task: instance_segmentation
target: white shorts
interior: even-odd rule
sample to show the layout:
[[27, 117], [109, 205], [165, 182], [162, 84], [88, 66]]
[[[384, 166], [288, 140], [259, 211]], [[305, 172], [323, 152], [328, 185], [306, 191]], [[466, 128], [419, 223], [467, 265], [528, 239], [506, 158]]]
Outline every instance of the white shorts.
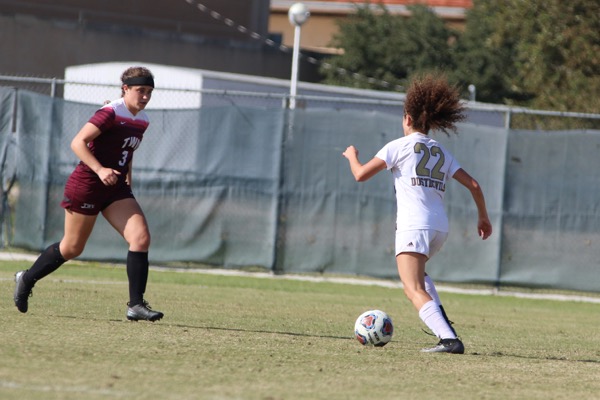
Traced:
[[430, 258], [438, 252], [439, 252], [446, 240], [449, 232], [443, 232], [432, 230], [422, 229], [424, 230], [396, 231], [395, 248], [396, 255], [406, 252], [411, 252], [423, 254]]

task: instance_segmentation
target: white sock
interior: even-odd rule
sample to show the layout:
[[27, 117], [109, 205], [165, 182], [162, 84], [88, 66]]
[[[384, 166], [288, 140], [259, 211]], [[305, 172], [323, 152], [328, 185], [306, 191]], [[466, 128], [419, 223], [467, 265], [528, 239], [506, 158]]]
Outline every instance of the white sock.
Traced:
[[442, 339], [455, 339], [456, 337], [451, 328], [444, 318], [438, 305], [434, 300], [431, 300], [422, 306], [422, 307], [419, 311], [419, 316], [421, 319], [438, 338]]
[[425, 275], [425, 290], [436, 303], [439, 307], [440, 306], [442, 305], [438, 294], [434, 284], [432, 280], [429, 275]]

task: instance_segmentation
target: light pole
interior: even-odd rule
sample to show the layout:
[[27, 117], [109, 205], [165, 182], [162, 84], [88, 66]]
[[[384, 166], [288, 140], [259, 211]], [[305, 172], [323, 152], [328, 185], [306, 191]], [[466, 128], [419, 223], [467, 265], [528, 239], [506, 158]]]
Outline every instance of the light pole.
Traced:
[[472, 84], [469, 84], [468, 86], [468, 90], [470, 94], [470, 101], [476, 102], [476, 86]]
[[291, 78], [290, 91], [290, 98], [289, 109], [295, 109], [296, 105], [297, 83], [298, 79], [299, 59], [300, 42], [301, 30], [301, 26], [307, 21], [310, 16], [310, 12], [307, 7], [307, 6], [302, 3], [295, 3], [290, 8], [288, 12], [288, 16], [291, 23], [295, 26], [294, 37], [293, 54]]

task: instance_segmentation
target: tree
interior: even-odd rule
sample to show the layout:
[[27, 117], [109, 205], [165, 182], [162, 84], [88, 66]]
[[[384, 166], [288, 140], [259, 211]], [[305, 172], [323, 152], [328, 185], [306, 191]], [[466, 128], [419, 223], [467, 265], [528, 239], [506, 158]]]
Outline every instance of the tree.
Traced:
[[367, 5], [359, 6], [355, 15], [346, 21], [339, 22], [340, 33], [334, 37], [333, 45], [344, 50], [344, 55], [331, 57], [328, 67], [321, 68], [326, 83], [356, 87], [390, 90], [397, 85], [405, 85], [412, 75], [434, 69], [442, 70], [462, 87], [466, 96], [468, 84], [475, 84], [479, 101], [523, 106], [542, 109], [598, 113], [600, 109], [600, 2], [596, 0], [503, 0], [474, 0], [474, 7], [467, 12], [465, 31], [460, 34], [449, 30], [441, 19], [424, 5], [410, 6], [411, 18], [390, 15], [385, 6], [380, 5], [376, 12]]
[[447, 28], [443, 20], [430, 9], [422, 4], [407, 7], [412, 15], [408, 18], [399, 17], [400, 25], [397, 34], [390, 38], [390, 49], [393, 55], [392, 62], [403, 66], [405, 79], [416, 73], [434, 69], [447, 70], [454, 68], [450, 44], [455, 34]]
[[513, 6], [505, 9], [506, 21], [497, 31], [496, 35], [504, 35], [508, 32], [515, 32], [522, 38], [517, 42], [515, 62], [518, 72], [511, 80], [512, 85], [519, 90], [536, 94], [529, 105], [536, 108], [569, 111], [600, 112], [600, 3], [596, 0], [542, 0], [526, 1], [510, 0]]
[[332, 57], [321, 69], [325, 83], [355, 87], [389, 90], [398, 85], [404, 85], [412, 74], [425, 70], [450, 68], [453, 63], [448, 43], [452, 35], [441, 19], [424, 5], [409, 6], [412, 18], [391, 15], [384, 5], [379, 5], [376, 12], [367, 5], [357, 6], [357, 12], [346, 20], [338, 23], [340, 33], [335, 35], [332, 44], [345, 52], [341, 55]]
[[598, 112], [600, 108], [600, 28], [600, 3], [596, 0], [528, 0], [507, 0], [500, 2], [492, 0], [476, 0], [472, 10], [468, 11], [465, 33], [459, 38], [454, 54], [457, 67], [456, 77], [464, 85], [472, 83], [477, 86], [478, 100], [526, 106], [543, 109], [566, 111]]
[[508, 101], [526, 99], [532, 96], [528, 93], [520, 92], [511, 87], [510, 78], [516, 74], [515, 58], [517, 37], [507, 31], [503, 36], [495, 33], [500, 30], [496, 25], [503, 22], [499, 16], [505, 4], [494, 0], [481, 0], [474, 2], [473, 8], [467, 12], [465, 30], [459, 37], [453, 51], [454, 62], [457, 67], [452, 74], [466, 93], [469, 85], [476, 86], [477, 101], [496, 103], [504, 103]]

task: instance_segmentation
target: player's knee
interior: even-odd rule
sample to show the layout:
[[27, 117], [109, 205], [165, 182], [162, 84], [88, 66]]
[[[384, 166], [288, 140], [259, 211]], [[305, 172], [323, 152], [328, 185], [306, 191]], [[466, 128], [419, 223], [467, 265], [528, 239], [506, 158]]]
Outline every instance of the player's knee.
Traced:
[[61, 241], [60, 250], [61, 256], [66, 260], [70, 260], [79, 256], [83, 251], [85, 246], [84, 245], [63, 243]]
[[136, 249], [136, 251], [146, 251], [149, 249], [151, 241], [151, 236], [149, 230], [142, 230], [128, 238], [128, 242], [130, 247]]

